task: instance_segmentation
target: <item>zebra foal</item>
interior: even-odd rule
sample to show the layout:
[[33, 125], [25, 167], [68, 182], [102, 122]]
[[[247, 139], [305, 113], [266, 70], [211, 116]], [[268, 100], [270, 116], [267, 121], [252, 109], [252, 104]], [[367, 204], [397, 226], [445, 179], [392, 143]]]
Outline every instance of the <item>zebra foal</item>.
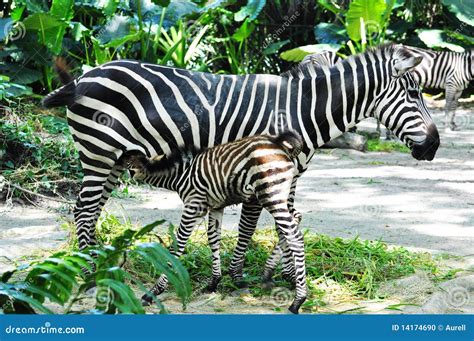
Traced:
[[[208, 237], [212, 252], [212, 279], [208, 287], [211, 292], [215, 290], [221, 278], [221, 268], [219, 251], [220, 235], [224, 207], [244, 202], [251, 202], [264, 208], [274, 217], [280, 242], [285, 243], [285, 252], [287, 257], [293, 260], [293, 265], [296, 270], [296, 296], [289, 310], [296, 314], [307, 296], [303, 236], [288, 206], [288, 201], [294, 177], [297, 172], [294, 160], [303, 148], [302, 138], [296, 132], [286, 131], [276, 136], [257, 135], [214, 147], [201, 152], [177, 150], [170, 155], [157, 157], [151, 160], [142, 154], [133, 153], [125, 154], [122, 161], [123, 166], [131, 169], [134, 179], [141, 180], [151, 185], [176, 191], [184, 203], [180, 226], [177, 232], [177, 249], [171, 252], [178, 257], [182, 254], [193, 229], [202, 217], [209, 213]], [[167, 287], [167, 278], [162, 275], [151, 291], [155, 295], [162, 293]], [[144, 295], [145, 304], [151, 302], [153, 295]]]

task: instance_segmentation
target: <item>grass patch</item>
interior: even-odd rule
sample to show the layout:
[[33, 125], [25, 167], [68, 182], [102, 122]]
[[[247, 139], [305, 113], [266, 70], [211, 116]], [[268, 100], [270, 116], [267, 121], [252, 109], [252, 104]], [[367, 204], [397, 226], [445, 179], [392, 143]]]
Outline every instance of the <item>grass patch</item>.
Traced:
[[398, 141], [386, 141], [378, 139], [373, 139], [373, 138], [368, 140], [368, 151], [377, 152], [395, 152], [393, 151], [404, 153], [411, 153], [410, 149], [403, 144]]
[[[377, 289], [382, 282], [410, 275], [419, 270], [427, 272], [435, 277], [439, 276], [439, 269], [429, 253], [413, 253], [402, 247], [390, 247], [382, 241], [365, 241], [358, 238], [350, 239], [334, 238], [306, 231], [305, 236], [307, 279], [309, 293], [308, 300], [304, 306], [307, 311], [316, 309], [324, 304], [323, 298], [327, 293], [329, 287], [320, 284], [332, 283], [332, 287], [337, 287], [340, 293], [335, 293], [348, 299], [375, 298]], [[194, 232], [186, 249], [186, 254], [180, 259], [190, 275], [194, 292], [201, 292], [207, 285], [211, 277], [211, 253], [204, 230], [200, 229]], [[252, 296], [259, 297], [265, 294], [260, 287], [262, 271], [266, 260], [277, 241], [275, 230], [265, 229], [256, 232], [246, 255], [244, 271]], [[221, 245], [221, 256], [224, 276], [218, 288], [221, 294], [229, 294], [236, 289], [226, 271], [230, 263], [237, 239], [235, 233], [224, 232]], [[98, 227], [99, 240], [106, 244], [123, 230], [132, 226], [130, 222], [122, 223], [115, 216], [103, 214]], [[127, 271], [146, 283], [153, 283], [159, 274], [140, 259], [131, 257], [127, 261], [124, 266]], [[147, 235], [144, 241], [159, 241], [168, 246], [171, 240], [167, 231], [162, 230]], [[280, 269], [277, 268], [275, 279], [276, 286], [291, 287], [288, 283], [281, 278]], [[71, 243], [69, 247], [73, 247], [75, 237]]]
[[[36, 102], [19, 102], [10, 102], [8, 107], [0, 107], [0, 171], [7, 182], [15, 184], [30, 191], [48, 193], [75, 193], [78, 188], [78, 181], [82, 176], [77, 153], [65, 118], [46, 114], [43, 109], [39, 108]], [[12, 194], [17, 198], [25, 194], [15, 189]], [[9, 197], [11, 193], [6, 193], [7, 185], [3, 191], [4, 196]]]

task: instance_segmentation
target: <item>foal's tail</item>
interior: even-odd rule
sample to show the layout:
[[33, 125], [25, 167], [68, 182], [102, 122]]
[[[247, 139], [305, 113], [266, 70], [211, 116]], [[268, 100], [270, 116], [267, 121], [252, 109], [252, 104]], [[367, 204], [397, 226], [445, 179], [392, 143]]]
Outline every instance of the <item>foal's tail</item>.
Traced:
[[274, 138], [274, 142], [284, 149], [287, 154], [291, 157], [295, 157], [302, 151], [303, 147], [303, 141], [301, 137], [297, 132], [288, 130], [281, 133]]
[[76, 99], [76, 82], [73, 76], [69, 72], [67, 64], [64, 58], [56, 58], [55, 63], [55, 69], [59, 76], [60, 80], [63, 85], [62, 87], [48, 94], [42, 101], [42, 105], [47, 108], [54, 107], [65, 106], [69, 106], [73, 104]]

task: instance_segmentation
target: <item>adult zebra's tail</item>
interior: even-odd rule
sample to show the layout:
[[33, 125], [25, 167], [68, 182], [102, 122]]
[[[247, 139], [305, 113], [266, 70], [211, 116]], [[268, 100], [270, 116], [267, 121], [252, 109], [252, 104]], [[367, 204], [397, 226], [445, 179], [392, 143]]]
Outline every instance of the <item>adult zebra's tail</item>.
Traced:
[[63, 85], [62, 87], [54, 91], [49, 94], [43, 99], [42, 104], [45, 108], [64, 106], [68, 106], [73, 104], [76, 98], [76, 83], [74, 77], [70, 74], [65, 60], [61, 58], [57, 58], [55, 61], [55, 69]]
[[303, 147], [303, 141], [301, 137], [296, 131], [285, 131], [274, 137], [274, 143], [275, 143], [284, 149], [287, 154], [291, 157], [295, 157], [302, 151]]

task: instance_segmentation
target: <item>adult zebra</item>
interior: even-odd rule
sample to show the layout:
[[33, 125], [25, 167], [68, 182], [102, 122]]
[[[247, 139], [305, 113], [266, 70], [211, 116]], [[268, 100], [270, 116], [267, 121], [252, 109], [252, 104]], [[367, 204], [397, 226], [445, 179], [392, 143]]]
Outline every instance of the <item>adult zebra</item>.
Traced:
[[423, 87], [433, 89], [444, 89], [446, 102], [445, 107], [445, 127], [454, 130], [457, 128], [455, 122], [455, 113], [459, 99], [463, 91], [474, 78], [474, 49], [462, 53], [447, 51], [436, 51], [406, 46], [415, 55], [423, 57], [423, 61], [412, 72], [416, 81]]
[[[308, 63], [303, 65], [296, 74], [286, 77], [267, 75], [215, 75], [132, 61], [114, 61], [95, 68], [72, 81], [65, 71], [60, 71], [61, 80], [69, 83], [47, 96], [42, 103], [47, 107], [66, 105], [68, 122], [79, 154], [84, 176], [74, 213], [80, 249], [96, 243], [95, 224], [123, 169], [117, 161], [125, 151], [138, 151], [149, 157], [170, 153], [175, 147], [183, 146], [207, 147], [262, 133], [276, 134], [279, 129], [278, 120], [284, 121], [286, 128], [296, 131], [304, 138], [304, 148], [298, 159], [298, 172], [295, 179], [304, 172], [316, 149], [344, 132], [366, 117], [374, 116], [395, 133], [412, 151], [412, 156], [419, 160], [433, 160], [439, 144], [439, 135], [421, 95], [418, 85], [407, 72], [422, 61], [400, 45], [384, 45], [360, 55], [350, 57], [333, 67], [314, 67]], [[262, 209], [259, 205], [244, 204], [241, 223], [255, 225]], [[235, 262], [238, 254], [230, 266], [238, 276], [241, 266]], [[247, 239], [239, 238], [238, 249], [246, 249]], [[293, 199], [288, 203], [293, 210]]]

